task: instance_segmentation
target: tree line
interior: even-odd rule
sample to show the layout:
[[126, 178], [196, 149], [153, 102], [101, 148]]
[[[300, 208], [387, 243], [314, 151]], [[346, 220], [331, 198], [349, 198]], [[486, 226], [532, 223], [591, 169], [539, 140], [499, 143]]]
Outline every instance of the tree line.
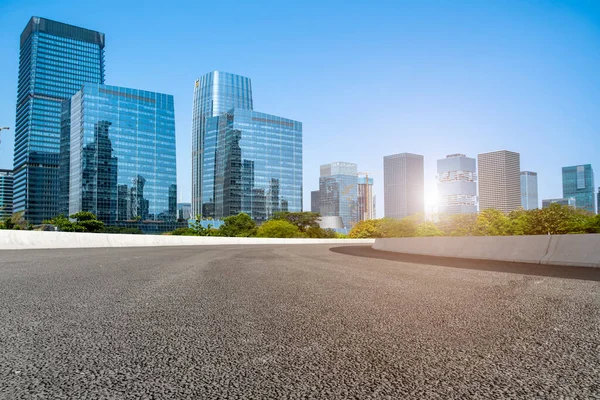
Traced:
[[600, 233], [600, 216], [580, 209], [558, 204], [553, 204], [546, 208], [530, 210], [519, 209], [506, 214], [498, 210], [492, 209], [487, 209], [475, 214], [460, 214], [448, 216], [441, 215], [431, 220], [427, 220], [420, 216], [407, 217], [399, 220], [386, 218], [362, 221], [358, 222], [350, 231], [348, 237], [353, 238], [417, 237], [446, 236], [499, 236], [522, 235], [573, 234]]

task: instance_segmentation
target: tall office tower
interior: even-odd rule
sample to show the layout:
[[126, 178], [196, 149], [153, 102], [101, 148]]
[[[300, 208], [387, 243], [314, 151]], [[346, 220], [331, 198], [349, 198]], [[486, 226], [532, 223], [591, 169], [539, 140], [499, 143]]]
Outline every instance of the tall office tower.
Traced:
[[209, 156], [215, 152], [214, 143], [205, 143], [206, 127], [207, 121], [211, 118], [217, 117], [233, 108], [249, 110], [253, 110], [253, 103], [251, 82], [250, 78], [219, 71], [215, 71], [206, 74], [195, 81], [193, 109], [192, 136], [192, 216], [203, 214], [202, 204], [215, 202], [204, 199], [203, 190], [204, 186], [202, 181], [212, 181], [214, 173], [214, 156]]
[[192, 216], [201, 214], [203, 218], [220, 219], [244, 212], [260, 223], [270, 218], [274, 213], [282, 211], [302, 212], [302, 126], [301, 122], [259, 112], [253, 111], [250, 79], [236, 75], [220, 72], [212, 72], [197, 80], [193, 116], [193, 171]]
[[358, 220], [358, 210], [357, 203], [358, 199], [357, 188], [358, 181], [357, 170], [357, 165], [353, 163], [341, 162], [333, 162], [333, 163], [322, 165], [320, 167], [319, 189], [320, 195], [320, 214], [324, 217], [339, 216], [342, 220], [343, 228], [350, 229]]
[[311, 191], [311, 212], [316, 213], [320, 213], [320, 193], [317, 189], [316, 191]]
[[180, 219], [188, 221], [191, 217], [191, 203], [177, 203], [177, 218]]
[[14, 211], [25, 211], [25, 218], [32, 223], [40, 223], [45, 219], [55, 217], [58, 211], [59, 197], [58, 171], [61, 128], [61, 112], [62, 102], [77, 93], [85, 82], [104, 83], [104, 34], [38, 17], [32, 17], [21, 35], [14, 152]]
[[538, 201], [538, 188], [537, 173], [529, 171], [520, 171], [520, 176], [521, 205], [524, 210], [530, 210], [534, 209], [539, 208]]
[[476, 163], [476, 159], [467, 157], [463, 154], [452, 154], [443, 159], [437, 160], [439, 211], [442, 214], [468, 214], [477, 212], [477, 186]]
[[[61, 173], [61, 181], [68, 180], [68, 188], [61, 185], [61, 191], [68, 190], [69, 215], [80, 211], [90, 211], [107, 225], [126, 226], [131, 223], [139, 221], [143, 230], [170, 230], [175, 228], [177, 203], [176, 174], [176, 145], [173, 96], [141, 90], [87, 83], [70, 100], [70, 118], [62, 120], [70, 122], [62, 130], [62, 142], [69, 142], [69, 156], [61, 159]], [[65, 170], [68, 176], [62, 176]]]
[[368, 178], [368, 185], [367, 182], [367, 176], [362, 176], [358, 178], [358, 221], [374, 219], [375, 217], [375, 196], [373, 193], [373, 178]]
[[597, 199], [597, 213], [600, 214], [600, 187], [598, 188]]
[[577, 209], [576, 200], [573, 196], [569, 198], [544, 199], [542, 201], [542, 208], [546, 208], [553, 204], [557, 203], [557, 204], [569, 206]]
[[585, 165], [582, 165], [563, 167], [562, 170], [563, 198], [575, 197], [576, 201], [576, 207], [579, 209], [583, 209], [596, 214], [595, 194], [594, 190], [595, 188], [593, 168], [589, 163]]
[[408, 153], [402, 153], [384, 157], [384, 211], [385, 217], [400, 219], [411, 215], [424, 213], [424, 157], [420, 155]]
[[493, 152], [478, 154], [479, 203], [480, 211], [491, 208], [499, 210], [505, 213], [518, 209], [521, 205], [520, 176], [520, 157], [519, 153], [503, 150]]
[[0, 220], [3, 220], [12, 216], [13, 208], [13, 171], [11, 170], [0, 169]]

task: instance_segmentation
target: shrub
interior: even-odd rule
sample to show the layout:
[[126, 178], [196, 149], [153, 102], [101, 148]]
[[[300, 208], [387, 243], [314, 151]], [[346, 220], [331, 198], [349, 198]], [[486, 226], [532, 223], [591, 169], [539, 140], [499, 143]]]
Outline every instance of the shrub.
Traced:
[[257, 237], [270, 238], [289, 238], [302, 237], [303, 235], [298, 228], [298, 227], [287, 221], [283, 220], [271, 220], [264, 223], [258, 228]]

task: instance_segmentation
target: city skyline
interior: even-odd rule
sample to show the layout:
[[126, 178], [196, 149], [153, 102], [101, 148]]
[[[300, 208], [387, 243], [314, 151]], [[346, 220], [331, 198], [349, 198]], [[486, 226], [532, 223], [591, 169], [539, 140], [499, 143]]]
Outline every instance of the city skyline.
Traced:
[[[541, 114], [531, 115], [523, 99], [515, 116], [516, 123], [509, 127], [505, 124], [512, 109], [504, 102], [509, 91], [501, 91], [490, 97], [484, 97], [471, 85], [466, 97], [459, 98], [460, 107], [440, 108], [441, 103], [424, 101], [439, 97], [446, 100], [452, 92], [445, 75], [426, 70], [427, 74], [417, 75], [416, 82], [422, 85], [424, 76], [438, 79], [440, 83], [434, 92], [426, 85], [424, 95], [418, 95], [417, 86], [404, 68], [394, 75], [405, 78], [389, 80], [390, 76], [385, 70], [380, 78], [373, 76], [358, 81], [357, 94], [372, 88], [382, 88], [381, 84], [387, 79], [390, 87], [400, 90], [402, 94], [383, 92], [363, 116], [356, 112], [357, 103], [343, 96], [342, 88], [351, 72], [334, 71], [332, 67], [352, 53], [334, 52], [328, 60], [334, 63], [322, 79], [293, 68], [276, 71], [262, 63], [247, 63], [241, 68], [223, 53], [221, 58], [211, 57], [216, 65], [203, 61], [199, 64], [192, 60], [183, 62], [183, 53], [164, 44], [170, 39], [183, 38], [181, 33], [169, 33], [163, 41], [144, 40], [132, 27], [124, 29], [109, 18], [85, 15], [82, 7], [67, 2], [63, 5], [37, 5], [36, 15], [102, 32], [107, 35], [107, 79], [112, 84], [175, 94], [178, 143], [178, 183], [186, 201], [191, 200], [189, 147], [191, 142], [190, 83], [203, 72], [217, 69], [226, 70], [250, 76], [264, 88], [259, 109], [265, 109], [303, 121], [305, 134], [304, 193], [304, 210], [310, 203], [310, 191], [317, 188], [315, 183], [319, 165], [331, 159], [346, 159], [357, 163], [366, 170], [381, 173], [381, 159], [385, 154], [407, 151], [425, 155], [425, 187], [427, 200], [435, 191], [435, 160], [453, 152], [475, 154], [499, 148], [509, 148], [521, 154], [522, 168], [539, 172], [540, 199], [561, 197], [561, 167], [567, 165], [587, 164], [598, 165], [598, 152], [592, 150], [595, 146], [582, 147], [572, 142], [560, 147], [550, 140], [531, 147], [532, 141], [541, 138], [555, 139], [565, 132], [575, 132], [593, 144], [599, 141], [592, 133], [598, 130], [598, 122], [591, 112], [592, 99], [586, 91], [598, 83], [597, 78], [584, 74], [578, 74], [587, 82], [570, 84], [568, 91], [585, 99], [576, 110], [565, 106], [566, 91], [567, 67], [588, 70], [595, 61], [572, 57], [541, 77], [533, 74], [534, 60], [525, 57], [525, 75], [509, 76], [514, 80], [503, 84], [521, 94], [528, 88], [533, 89], [554, 76], [558, 84], [543, 87], [554, 96], [534, 97], [542, 102], [530, 102], [543, 113], [545, 120], [541, 120]], [[16, 60], [18, 53], [18, 36], [32, 12], [16, 4], [10, 15], [2, 17], [3, 33], [0, 42], [8, 52], [0, 71], [6, 89], [0, 97], [0, 117], [3, 124], [11, 127], [11, 131], [4, 131], [0, 151], [0, 168], [11, 168], [16, 85]], [[572, 18], [555, 41], [543, 55], [552, 59], [563, 53], [583, 54], [582, 46], [589, 46], [599, 34], [589, 30], [591, 21], [584, 20], [579, 9], [558, 10], [547, 4], [539, 7], [526, 6], [544, 12], [547, 21], [534, 19], [532, 29], [548, 29], [568, 16]], [[498, 25], [512, 25], [502, 18], [495, 24], [487, 67], [498, 61], [493, 71], [501, 71], [509, 66], [495, 57], [500, 49], [514, 49], [517, 54], [539, 43], [534, 38], [522, 45], [513, 40], [503, 44], [499, 40]], [[143, 60], [152, 55], [139, 53], [150, 44], [174, 57], [160, 57], [163, 68]], [[375, 128], [380, 133], [377, 141], [371, 141], [369, 152], [365, 154], [362, 134], [375, 119]], [[393, 130], [379, 124], [392, 109], [401, 110]], [[420, 28], [410, 25], [406, 35], [437, 43], [437, 36], [424, 36]], [[342, 110], [346, 123], [324, 110], [324, 103], [337, 103], [336, 110]], [[374, 187], [379, 209], [383, 211], [383, 186], [380, 178]], [[487, 107], [494, 103], [494, 115], [482, 111], [472, 104], [479, 97]], [[327, 157], [317, 144], [325, 139], [337, 145], [326, 149], [337, 152]], [[178, 78], [172, 74], [158, 73], [172, 64], [169, 59], [177, 61]], [[455, 78], [458, 61], [447, 53], [450, 73]], [[343, 36], [324, 36], [325, 43], [318, 54]], [[223, 46], [235, 54], [240, 48], [227, 37]], [[420, 15], [425, 11], [414, 5], [407, 10], [410, 15]], [[414, 58], [414, 66], [423, 65], [432, 56]], [[477, 116], [477, 120], [465, 126], [465, 113]], [[440, 138], [450, 134], [456, 137], [451, 146]], [[185, 17], [176, 11], [178, 18], [166, 15], [168, 24]], [[159, 18], [159, 12], [149, 7], [149, 18]], [[434, 125], [425, 123], [425, 114], [433, 114]], [[478, 83], [485, 87], [490, 83], [477, 74]], [[451, 40], [451, 49], [460, 53], [461, 49]], [[381, 8], [374, 7], [370, 12], [383, 15]], [[420, 54], [415, 46], [407, 50], [414, 55]], [[124, 7], [124, 16], [129, 15], [135, 11]], [[264, 41], [268, 30], [257, 33]], [[282, 40], [295, 40], [284, 32]], [[408, 103], [415, 105], [405, 109], [399, 105]], [[110, 15], [107, 11], [98, 11], [102, 17]], [[459, 37], [463, 33], [454, 31], [452, 38]], [[571, 50], [564, 43], [568, 34]], [[353, 114], [361, 117], [350, 120], [348, 116]], [[391, 25], [384, 24], [383, 29], [391, 29]], [[595, 53], [592, 47], [585, 54]], [[464, 84], [466, 77], [458, 74]], [[306, 37], [308, 44], [315, 38]], [[553, 106], [561, 113], [552, 112]], [[454, 117], [463, 118], [459, 123]], [[297, 84], [303, 78], [304, 85]], [[317, 24], [319, 30], [325, 25]]]

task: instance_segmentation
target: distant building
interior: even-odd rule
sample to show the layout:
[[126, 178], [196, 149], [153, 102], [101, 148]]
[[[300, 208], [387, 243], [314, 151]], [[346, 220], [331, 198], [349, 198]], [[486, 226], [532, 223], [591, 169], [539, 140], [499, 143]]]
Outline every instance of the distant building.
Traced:
[[535, 209], [539, 207], [538, 202], [538, 186], [537, 173], [529, 171], [521, 171], [520, 176], [521, 200], [521, 205], [524, 210], [530, 210]]
[[467, 157], [463, 154], [448, 155], [445, 159], [437, 160], [438, 186], [438, 194], [439, 200], [438, 209], [440, 214], [468, 214], [477, 212], [477, 185], [476, 162], [474, 158]]
[[424, 157], [420, 155], [408, 153], [402, 153], [384, 157], [384, 211], [385, 217], [399, 219], [416, 214], [424, 214]]
[[366, 220], [375, 219], [375, 196], [373, 193], [373, 178], [368, 178], [368, 185], [367, 183], [367, 179], [364, 175], [358, 178], [358, 221]]
[[576, 200], [576, 207], [579, 209], [583, 209], [596, 214], [594, 173], [591, 164], [584, 165], [562, 167], [563, 198], [567, 198], [574, 197]]
[[504, 150], [493, 152], [478, 154], [479, 205], [480, 211], [491, 208], [499, 210], [505, 213], [519, 209], [521, 205], [520, 174], [520, 157], [519, 153]]
[[7, 218], [12, 216], [13, 210], [13, 183], [14, 179], [12, 170], [0, 169], [0, 220], [3, 220]]
[[340, 216], [345, 229], [349, 229], [358, 221], [357, 194], [357, 184], [358, 180], [357, 171], [357, 165], [353, 163], [341, 162], [336, 162], [329, 164], [321, 165], [320, 169], [319, 188], [320, 197], [319, 208], [322, 217], [327, 217]]
[[316, 191], [311, 191], [311, 212], [315, 213], [319, 213], [320, 211], [320, 193], [317, 189]]
[[39, 17], [32, 17], [20, 36], [20, 50], [14, 150], [14, 211], [25, 211], [24, 218], [34, 224], [38, 224], [57, 215], [59, 204], [59, 181], [61, 114], [62, 102], [71, 98], [86, 82], [97, 83], [104, 83], [104, 56], [105, 34]]
[[284, 211], [297, 212], [302, 211], [302, 122], [254, 111], [250, 79], [238, 75], [216, 71], [204, 75], [195, 82], [192, 131], [192, 215], [201, 215], [203, 219], [221, 219], [243, 212], [259, 223], [266, 221], [275, 213]]
[[600, 214], [600, 187], [598, 188], [597, 199], [597, 213]]
[[546, 208], [550, 206], [552, 204], [557, 204], [569, 206], [575, 208], [577, 208], [576, 199], [573, 197], [569, 198], [565, 198], [547, 199], [543, 199], [542, 202], [542, 208]]
[[91, 83], [86, 83], [79, 92], [74, 95], [69, 103], [71, 117], [64, 120], [61, 143], [67, 143], [70, 150], [68, 156], [61, 159], [61, 182], [69, 182], [68, 187], [61, 185], [61, 191], [68, 191], [68, 213], [73, 214], [80, 211], [92, 212], [107, 225], [126, 226], [136, 222], [142, 222], [154, 231], [175, 229], [177, 200], [176, 175], [176, 156], [174, 106], [173, 96], [146, 91]]
[[177, 203], [177, 218], [179, 219], [188, 220], [192, 217], [191, 214], [191, 203]]

